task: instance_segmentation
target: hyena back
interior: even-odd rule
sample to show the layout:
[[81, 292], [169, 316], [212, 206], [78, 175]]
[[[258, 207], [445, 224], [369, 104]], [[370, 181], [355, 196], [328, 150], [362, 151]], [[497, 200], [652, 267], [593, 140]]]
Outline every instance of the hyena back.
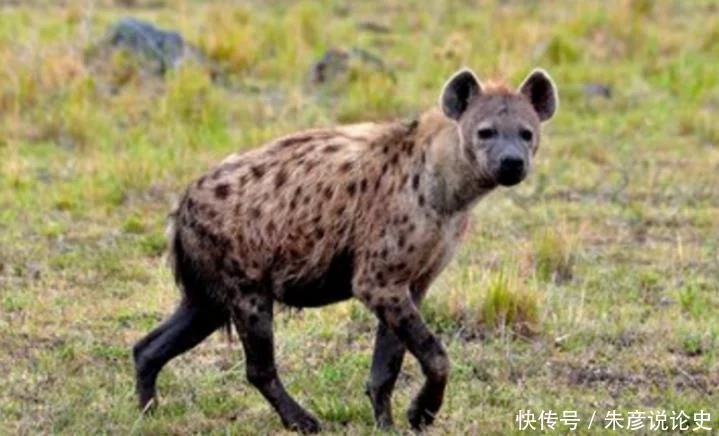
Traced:
[[413, 429], [431, 424], [442, 403], [449, 367], [446, 351], [424, 323], [417, 308], [430, 285], [452, 257], [474, 204], [498, 185], [511, 186], [525, 179], [539, 144], [540, 124], [553, 116], [558, 102], [555, 86], [545, 71], [535, 69], [515, 92], [503, 85], [482, 85], [469, 69], [456, 72], [445, 84], [438, 109], [429, 110], [414, 122], [370, 123], [306, 131], [278, 139], [257, 149], [231, 156], [190, 185], [172, 215], [168, 230], [171, 264], [184, 297], [173, 315], [134, 346], [139, 402], [143, 411], [154, 403], [156, 376], [170, 359], [194, 347], [219, 327], [233, 322], [245, 349], [247, 377], [277, 411], [285, 427], [304, 432], [319, 431], [319, 422], [288, 395], [276, 371], [273, 340], [273, 303], [312, 308], [356, 297], [378, 317], [379, 325], [367, 391], [372, 403], [377, 426], [385, 428], [393, 426], [390, 398], [406, 349], [418, 360], [427, 379], [407, 413]]

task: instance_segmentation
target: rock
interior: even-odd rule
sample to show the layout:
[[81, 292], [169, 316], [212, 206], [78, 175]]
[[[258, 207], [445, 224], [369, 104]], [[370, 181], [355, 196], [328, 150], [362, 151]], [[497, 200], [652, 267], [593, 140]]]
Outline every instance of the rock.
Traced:
[[209, 63], [206, 56], [197, 48], [190, 44], [177, 32], [160, 29], [148, 22], [128, 17], [120, 20], [110, 29], [106, 37], [88, 52], [89, 61], [99, 67], [98, 70], [107, 69], [111, 54], [118, 50], [123, 50], [132, 55], [136, 61], [136, 68], [154, 75], [161, 76], [185, 62], [191, 61], [203, 64]]
[[659, 300], [659, 305], [662, 306], [667, 307], [672, 305], [676, 303], [675, 302], [671, 297], [667, 296], [662, 296]]
[[588, 97], [600, 97], [608, 99], [612, 98], [612, 90], [610, 86], [605, 84], [599, 83], [590, 82], [585, 84], [583, 88], [584, 95]]
[[387, 26], [381, 23], [369, 20], [358, 21], [357, 26], [360, 30], [364, 30], [370, 32], [376, 33], [387, 34], [391, 32], [391, 29]]
[[176, 68], [182, 61], [186, 51], [186, 43], [179, 33], [161, 30], [148, 23], [132, 18], [126, 18], [119, 21], [110, 33], [109, 42], [111, 46], [125, 48], [136, 54], [146, 57], [150, 60], [158, 63], [160, 73], [164, 73], [169, 69]]
[[313, 65], [309, 73], [311, 83], [317, 85], [333, 81], [335, 79], [344, 76], [349, 72], [352, 64], [363, 70], [373, 70], [387, 72], [391, 74], [381, 58], [363, 49], [353, 47], [349, 49], [335, 48], [328, 49], [321, 59]]
[[313, 84], [321, 84], [330, 80], [348, 69], [349, 54], [345, 51], [340, 49], [330, 48], [319, 61], [314, 64], [310, 72], [310, 79]]

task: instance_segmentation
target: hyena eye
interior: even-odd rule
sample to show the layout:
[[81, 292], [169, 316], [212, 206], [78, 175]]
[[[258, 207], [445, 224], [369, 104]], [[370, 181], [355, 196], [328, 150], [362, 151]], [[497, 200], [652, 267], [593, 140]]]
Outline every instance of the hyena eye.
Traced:
[[478, 130], [478, 137], [483, 140], [487, 140], [492, 138], [496, 136], [497, 134], [497, 130], [492, 128], [483, 128]]
[[533, 134], [530, 130], [526, 129], [521, 129], [519, 133], [522, 140], [529, 142], [531, 141], [533, 137]]

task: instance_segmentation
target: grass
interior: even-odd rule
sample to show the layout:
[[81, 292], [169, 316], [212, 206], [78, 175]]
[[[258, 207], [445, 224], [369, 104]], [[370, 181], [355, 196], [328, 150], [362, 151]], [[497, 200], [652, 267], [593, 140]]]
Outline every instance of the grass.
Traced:
[[[218, 334], [169, 365], [159, 380], [161, 406], [155, 416], [141, 420], [135, 408], [130, 345], [171, 312], [178, 296], [162, 258], [164, 218], [183, 186], [226, 155], [298, 129], [344, 122], [412, 117], [435, 103], [443, 80], [460, 65], [472, 66], [481, 78], [502, 77], [515, 84], [536, 64], [549, 70], [560, 87], [561, 108], [547, 129], [532, 178], [518, 189], [496, 191], [476, 208], [472, 228], [453, 263], [434, 285], [422, 310], [447, 347], [453, 364], [446, 402], [431, 434], [519, 434], [515, 420], [518, 410], [578, 410], [584, 426], [594, 410], [600, 418], [612, 410], [710, 411], [713, 429], [719, 428], [719, 284], [719, 172], [719, 68], [715, 1], [613, 1], [601, 3], [561, 1], [411, 2], [301, 2], [94, 1], [45, 2], [38, 0], [0, 8], [0, 350], [0, 434], [185, 434], [282, 434], [281, 424], [264, 400], [245, 380], [241, 348]], [[369, 367], [375, 321], [359, 304], [350, 301], [320, 310], [278, 311], [276, 332], [280, 371], [291, 393], [318, 415], [330, 434], [372, 434], [372, 411], [363, 390]], [[111, 23], [129, 14], [178, 31], [206, 52], [224, 79], [219, 85], [202, 65], [190, 63], [160, 79], [136, 67], [126, 53], [99, 58], [93, 49]], [[360, 49], [380, 57], [384, 69], [357, 57], [329, 83], [314, 86], [309, 79], [312, 64], [331, 48]], [[408, 429], [403, 413], [423, 379], [417, 363], [407, 358], [393, 401], [400, 431]], [[611, 88], [610, 99], [587, 92], [588, 83]], [[603, 428], [580, 426], [579, 433], [601, 433]]]

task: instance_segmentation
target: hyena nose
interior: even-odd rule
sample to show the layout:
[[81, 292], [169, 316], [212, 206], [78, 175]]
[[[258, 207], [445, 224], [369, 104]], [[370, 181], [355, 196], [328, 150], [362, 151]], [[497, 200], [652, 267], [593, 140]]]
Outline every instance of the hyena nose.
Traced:
[[499, 162], [499, 170], [497, 176], [497, 180], [501, 185], [510, 186], [517, 184], [524, 178], [525, 172], [525, 163], [523, 158], [515, 155], [506, 155], [501, 158]]
[[521, 174], [524, 169], [524, 161], [521, 157], [515, 156], [506, 156], [501, 158], [500, 163], [500, 171], [504, 173], [511, 174]]

